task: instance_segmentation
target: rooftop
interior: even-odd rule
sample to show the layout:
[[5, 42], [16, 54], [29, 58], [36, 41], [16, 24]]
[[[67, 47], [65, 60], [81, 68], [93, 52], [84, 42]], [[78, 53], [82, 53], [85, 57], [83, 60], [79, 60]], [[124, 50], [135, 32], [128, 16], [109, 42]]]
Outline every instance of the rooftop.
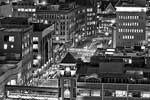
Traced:
[[62, 59], [61, 63], [65, 63], [69, 64], [76, 63], [76, 59], [74, 58], [70, 52], [69, 51], [63, 59]]
[[36, 23], [32, 23], [33, 27], [33, 31], [36, 31], [41, 32], [48, 27], [52, 25], [53, 24], [48, 24]]
[[116, 5], [118, 1], [104, 1], [100, 2], [102, 3], [100, 7], [102, 11], [106, 10], [106, 8], [111, 4], [114, 8], [115, 6]]
[[13, 27], [15, 28], [11, 27], [12, 28], [6, 27], [0, 27], [0, 31], [7, 32], [20, 32], [24, 31], [24, 29], [28, 28], [26, 27]]
[[75, 9], [76, 7], [77, 6], [73, 3], [62, 3], [58, 4], [48, 4], [44, 6], [42, 5], [37, 6], [37, 12], [40, 11], [44, 11], [42, 10], [47, 11], [51, 11], [51, 12], [55, 11], [60, 12], [65, 12], [63, 13], [68, 12], [69, 12]]
[[3, 24], [8, 24], [15, 25], [13, 24], [18, 25], [28, 25], [28, 19], [27, 18], [19, 17], [5, 17], [7, 18], [0, 19], [0, 23]]
[[[78, 82], [83, 82], [91, 80], [92, 81], [91, 79], [94, 78], [100, 80], [99, 82], [102, 83], [132, 83], [130, 84], [135, 83], [140, 84], [144, 81], [146, 82], [143, 84], [147, 84], [150, 83], [150, 80], [148, 76], [145, 76], [145, 74], [142, 74], [148, 71], [150, 71], [150, 68], [139, 68], [135, 70], [136, 69], [132, 68], [134, 66], [128, 65], [128, 67], [127, 69], [124, 63], [116, 62], [118, 63], [111, 62], [103, 63], [103, 62], [99, 64], [87, 63], [85, 63], [77, 64], [77, 75], [79, 75], [78, 80]], [[145, 69], [147, 70], [142, 70]]]
[[126, 7], [145, 7], [146, 5], [146, 0], [129, 0], [125, 2], [120, 0], [116, 5], [118, 7], [122, 6], [121, 7], [123, 6]]
[[0, 76], [1, 76], [8, 71], [17, 67], [16, 64], [0, 64]]

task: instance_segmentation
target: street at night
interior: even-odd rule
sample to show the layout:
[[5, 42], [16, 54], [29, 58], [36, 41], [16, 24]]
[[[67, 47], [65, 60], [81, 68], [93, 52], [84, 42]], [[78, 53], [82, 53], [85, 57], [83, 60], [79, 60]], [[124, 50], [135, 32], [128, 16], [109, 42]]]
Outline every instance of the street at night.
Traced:
[[136, 100], [150, 100], [150, 0], [0, 0], [0, 100]]

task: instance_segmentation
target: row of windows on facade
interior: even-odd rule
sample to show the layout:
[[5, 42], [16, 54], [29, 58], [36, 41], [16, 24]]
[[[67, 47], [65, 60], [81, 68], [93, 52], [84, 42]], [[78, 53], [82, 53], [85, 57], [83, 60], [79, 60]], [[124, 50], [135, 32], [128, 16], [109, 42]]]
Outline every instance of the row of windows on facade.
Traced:
[[140, 16], [118, 16], [119, 19], [140, 19]]
[[98, 8], [97, 11], [98, 14], [101, 13], [101, 9]]
[[123, 35], [122, 39], [134, 39], [134, 36], [132, 35]]
[[47, 24], [49, 23], [48, 20], [44, 20], [42, 18], [41, 20], [37, 20], [38, 23], [42, 23]]
[[95, 16], [97, 14], [93, 13], [87, 13], [87, 16]]
[[118, 43], [117, 41], [117, 46], [125, 47], [126, 46], [132, 46], [130, 45], [134, 46], [132, 45], [137, 46], [141, 46], [143, 44], [139, 42], [134, 42], [128, 41], [130, 42], [124, 41], [123, 42], [119, 41]]
[[14, 36], [9, 35], [5, 35], [4, 38], [4, 42], [14, 42], [15, 40]]
[[87, 27], [87, 32], [89, 30], [94, 31], [95, 27]]
[[30, 8], [27, 9], [23, 8], [18, 8], [17, 11], [20, 12], [36, 12], [36, 9]]
[[93, 18], [92, 17], [88, 17], [87, 20], [93, 20]]
[[[125, 90], [104, 90], [103, 93], [104, 91], [103, 96], [118, 97], [137, 97], [146, 98], [150, 98], [150, 91], [128, 91], [128, 92]], [[77, 96], [101, 96], [102, 94], [102, 93], [100, 89], [79, 89], [77, 92]]]
[[124, 29], [120, 28], [122, 29], [118, 29], [118, 32], [124, 32], [137, 33], [141, 33], [145, 31], [142, 29]]
[[137, 22], [122, 22], [124, 23], [120, 23], [117, 25], [122, 26], [139, 26], [139, 23]]
[[83, 13], [85, 13], [85, 9], [81, 9], [83, 10], [78, 10], [78, 14]]
[[128, 34], [122, 36], [121, 34], [119, 37], [119, 39], [130, 39], [143, 40], [145, 38], [143, 36], [139, 35], [135, 35], [135, 37], [132, 33], [132, 35]]
[[13, 49], [14, 47], [14, 45], [13, 44], [9, 45], [8, 44], [4, 44], [3, 47], [6, 51], [9, 47], [10, 48]]
[[87, 8], [87, 12], [93, 12], [93, 8]]
[[89, 21], [91, 22], [87, 22], [87, 25], [95, 25], [97, 23], [94, 21]]
[[89, 31], [88, 30], [87, 35], [92, 35], [96, 33], [93, 31]]
[[41, 14], [37, 14], [37, 15], [39, 18], [43, 18], [44, 16], [44, 18], [55, 19], [64, 19], [65, 20], [66, 19], [67, 20], [71, 18], [67, 15], [60, 15], [60, 16], [56, 14], [43, 14], [45, 15]]

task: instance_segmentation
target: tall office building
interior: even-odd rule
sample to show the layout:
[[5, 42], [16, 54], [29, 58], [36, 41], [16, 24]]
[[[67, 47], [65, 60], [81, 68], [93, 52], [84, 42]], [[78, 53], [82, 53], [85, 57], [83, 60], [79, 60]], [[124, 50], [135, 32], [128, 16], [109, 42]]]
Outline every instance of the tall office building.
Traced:
[[1, 20], [0, 37], [0, 54], [1, 56], [5, 56], [5, 58], [2, 62], [8, 61], [8, 62], [12, 63], [16, 61], [20, 62], [21, 63], [20, 67], [22, 68], [18, 69], [18, 73], [16, 75], [18, 74], [19, 78], [20, 79], [15, 78], [17, 79], [15, 80], [17, 84], [28, 85], [30, 84], [30, 80], [32, 76], [32, 44], [33, 30], [32, 26], [28, 25], [27, 20], [28, 19], [22, 18], [16, 18], [10, 17], [12, 18], [5, 18]]
[[131, 0], [128, 2], [119, 2], [116, 6], [117, 22], [117, 29], [115, 43], [116, 43], [116, 47], [128, 47], [137, 46], [141, 46], [143, 42], [146, 38], [145, 30], [146, 24], [146, 8], [144, 3], [143, 2], [145, 1], [141, 2], [140, 2], [136, 0], [133, 1]]
[[33, 58], [34, 56], [33, 62], [33, 66], [36, 68], [40, 66], [42, 66], [53, 57], [53, 56], [52, 52], [53, 54], [52, 41], [52, 36], [54, 33], [54, 24], [45, 24], [37, 23], [33, 23]]

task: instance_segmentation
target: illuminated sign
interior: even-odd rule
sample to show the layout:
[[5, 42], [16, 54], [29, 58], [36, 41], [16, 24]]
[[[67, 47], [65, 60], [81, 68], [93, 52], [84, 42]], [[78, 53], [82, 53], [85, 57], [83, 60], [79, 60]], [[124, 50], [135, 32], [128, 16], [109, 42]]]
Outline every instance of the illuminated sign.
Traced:
[[119, 12], [146, 12], [147, 10], [147, 8], [145, 7], [116, 7], [116, 11]]

